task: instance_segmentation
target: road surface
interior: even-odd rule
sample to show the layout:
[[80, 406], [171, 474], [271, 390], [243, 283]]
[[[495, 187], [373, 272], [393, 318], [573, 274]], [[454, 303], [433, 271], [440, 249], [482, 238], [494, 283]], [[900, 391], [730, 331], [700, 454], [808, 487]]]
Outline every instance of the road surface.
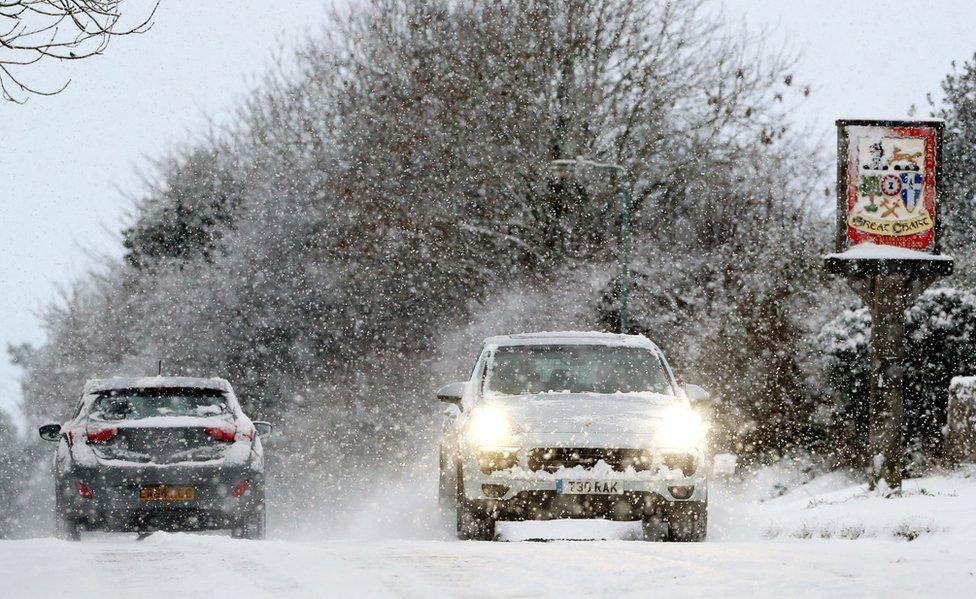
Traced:
[[497, 599], [512, 597], [701, 597], [705, 596], [794, 597], [873, 597], [895, 589], [895, 596], [927, 596], [939, 588], [943, 597], [970, 596], [976, 591], [976, 549], [965, 555], [951, 555], [930, 542], [886, 540], [781, 540], [692, 544], [645, 543], [640, 541], [571, 541], [486, 543], [446, 541], [311, 542], [243, 541], [217, 536], [159, 533], [141, 542], [129, 536], [93, 539], [74, 544], [51, 539], [0, 542], [0, 574], [4, 597], [216, 597], [483, 597]]
[[[134, 535], [93, 535], [76, 544], [48, 538], [0, 541], [0, 597], [160, 597], [184, 599], [194, 597], [394, 597], [398, 598], [483, 597], [494, 599], [534, 597], [856, 597], [974, 597], [976, 591], [976, 468], [918, 481], [899, 498], [883, 498], [832, 474], [773, 500], [749, 503], [716, 497], [710, 521], [710, 541], [699, 544], [646, 543], [635, 539], [636, 525], [599, 522], [560, 522], [499, 525], [504, 542], [449, 541], [443, 530], [430, 530], [430, 540], [397, 538], [362, 540], [234, 540], [225, 536], [157, 533], [139, 542]], [[607, 540], [569, 540], [565, 538], [611, 538]]]

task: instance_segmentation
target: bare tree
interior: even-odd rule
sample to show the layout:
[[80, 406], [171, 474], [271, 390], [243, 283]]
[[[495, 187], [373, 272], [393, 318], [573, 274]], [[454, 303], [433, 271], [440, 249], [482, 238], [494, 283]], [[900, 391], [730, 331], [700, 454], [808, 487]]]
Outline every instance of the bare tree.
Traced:
[[122, 0], [0, 0], [0, 92], [5, 100], [22, 104], [30, 94], [51, 95], [58, 93], [67, 87], [70, 79], [58, 88], [45, 90], [25, 81], [21, 73], [22, 68], [48, 58], [62, 60], [78, 60], [101, 54], [113, 37], [146, 32], [150, 27], [158, 2], [146, 18], [133, 27], [120, 27]]

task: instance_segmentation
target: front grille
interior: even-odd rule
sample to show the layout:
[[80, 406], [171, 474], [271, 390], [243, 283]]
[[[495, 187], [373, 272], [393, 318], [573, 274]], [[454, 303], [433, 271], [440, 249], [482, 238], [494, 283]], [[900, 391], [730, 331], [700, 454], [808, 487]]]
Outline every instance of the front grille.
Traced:
[[481, 450], [478, 455], [479, 467], [482, 473], [487, 474], [512, 468], [517, 464], [517, 452], [508, 450]]
[[601, 460], [605, 462], [615, 471], [621, 472], [626, 470], [628, 466], [633, 467], [635, 471], [647, 470], [652, 465], [652, 456], [650, 451], [639, 449], [581, 448], [535, 448], [529, 451], [527, 458], [527, 467], [533, 471], [544, 471], [552, 473], [563, 467], [570, 468], [581, 466], [585, 468], [592, 468]]
[[696, 471], [696, 459], [694, 454], [680, 453], [678, 454], [666, 454], [664, 457], [664, 464], [668, 469], [675, 470], [681, 470], [684, 476], [692, 476]]

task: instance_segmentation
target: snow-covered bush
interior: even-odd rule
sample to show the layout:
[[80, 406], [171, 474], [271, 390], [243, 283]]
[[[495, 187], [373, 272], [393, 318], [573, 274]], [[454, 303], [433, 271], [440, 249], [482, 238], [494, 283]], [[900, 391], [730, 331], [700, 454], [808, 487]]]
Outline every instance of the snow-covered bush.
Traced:
[[[909, 447], [928, 457], [938, 456], [942, 449], [942, 430], [945, 425], [949, 386], [952, 377], [976, 373], [976, 295], [968, 291], [950, 288], [939, 288], [926, 291], [915, 305], [907, 312], [904, 389], [906, 437]], [[835, 426], [844, 433], [836, 439], [845, 444], [850, 457], [860, 457], [867, 442], [868, 406], [870, 387], [870, 316], [865, 306], [847, 309], [826, 327], [816, 339], [816, 349], [823, 354], [824, 377], [836, 399]]]
[[823, 380], [825, 384], [824, 395], [832, 397], [834, 401], [828, 423], [838, 432], [836, 436], [837, 443], [836, 448], [846, 460], [859, 460], [868, 441], [868, 402], [870, 391], [869, 337], [871, 320], [868, 309], [862, 305], [842, 310], [841, 314], [825, 325], [820, 334], [814, 338], [813, 345], [822, 358]]
[[976, 235], [976, 175], [971, 166], [976, 157], [976, 76], [976, 54], [969, 60], [958, 64], [953, 60], [952, 71], [942, 80], [943, 99], [931, 116], [945, 120], [944, 158], [942, 166], [944, 194], [950, 201], [939, 202], [939, 216], [943, 225], [943, 245], [957, 260], [956, 272], [972, 280], [971, 268], [960, 268], [959, 260], [969, 266], [973, 253], [973, 240]]
[[946, 441], [945, 453], [948, 461], [953, 464], [976, 462], [976, 376], [956, 376], [950, 382], [947, 421], [945, 429]]

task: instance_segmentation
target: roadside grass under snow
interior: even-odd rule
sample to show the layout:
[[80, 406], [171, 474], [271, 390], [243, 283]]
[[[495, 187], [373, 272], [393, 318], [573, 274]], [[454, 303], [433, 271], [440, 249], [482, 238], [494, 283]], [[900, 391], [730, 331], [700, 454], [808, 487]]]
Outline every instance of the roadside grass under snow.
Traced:
[[[976, 466], [969, 465], [950, 472], [905, 480], [900, 494], [888, 495], [878, 490], [869, 491], [866, 483], [855, 483], [849, 474], [836, 472], [819, 477], [780, 496], [764, 501], [734, 502], [735, 508], [721, 518], [716, 527], [719, 538], [729, 539], [789, 537], [799, 539], [821, 538], [828, 539], [890, 538], [911, 541], [927, 535], [939, 534], [976, 538]], [[728, 509], [727, 505], [720, 500], [718, 509]]]

